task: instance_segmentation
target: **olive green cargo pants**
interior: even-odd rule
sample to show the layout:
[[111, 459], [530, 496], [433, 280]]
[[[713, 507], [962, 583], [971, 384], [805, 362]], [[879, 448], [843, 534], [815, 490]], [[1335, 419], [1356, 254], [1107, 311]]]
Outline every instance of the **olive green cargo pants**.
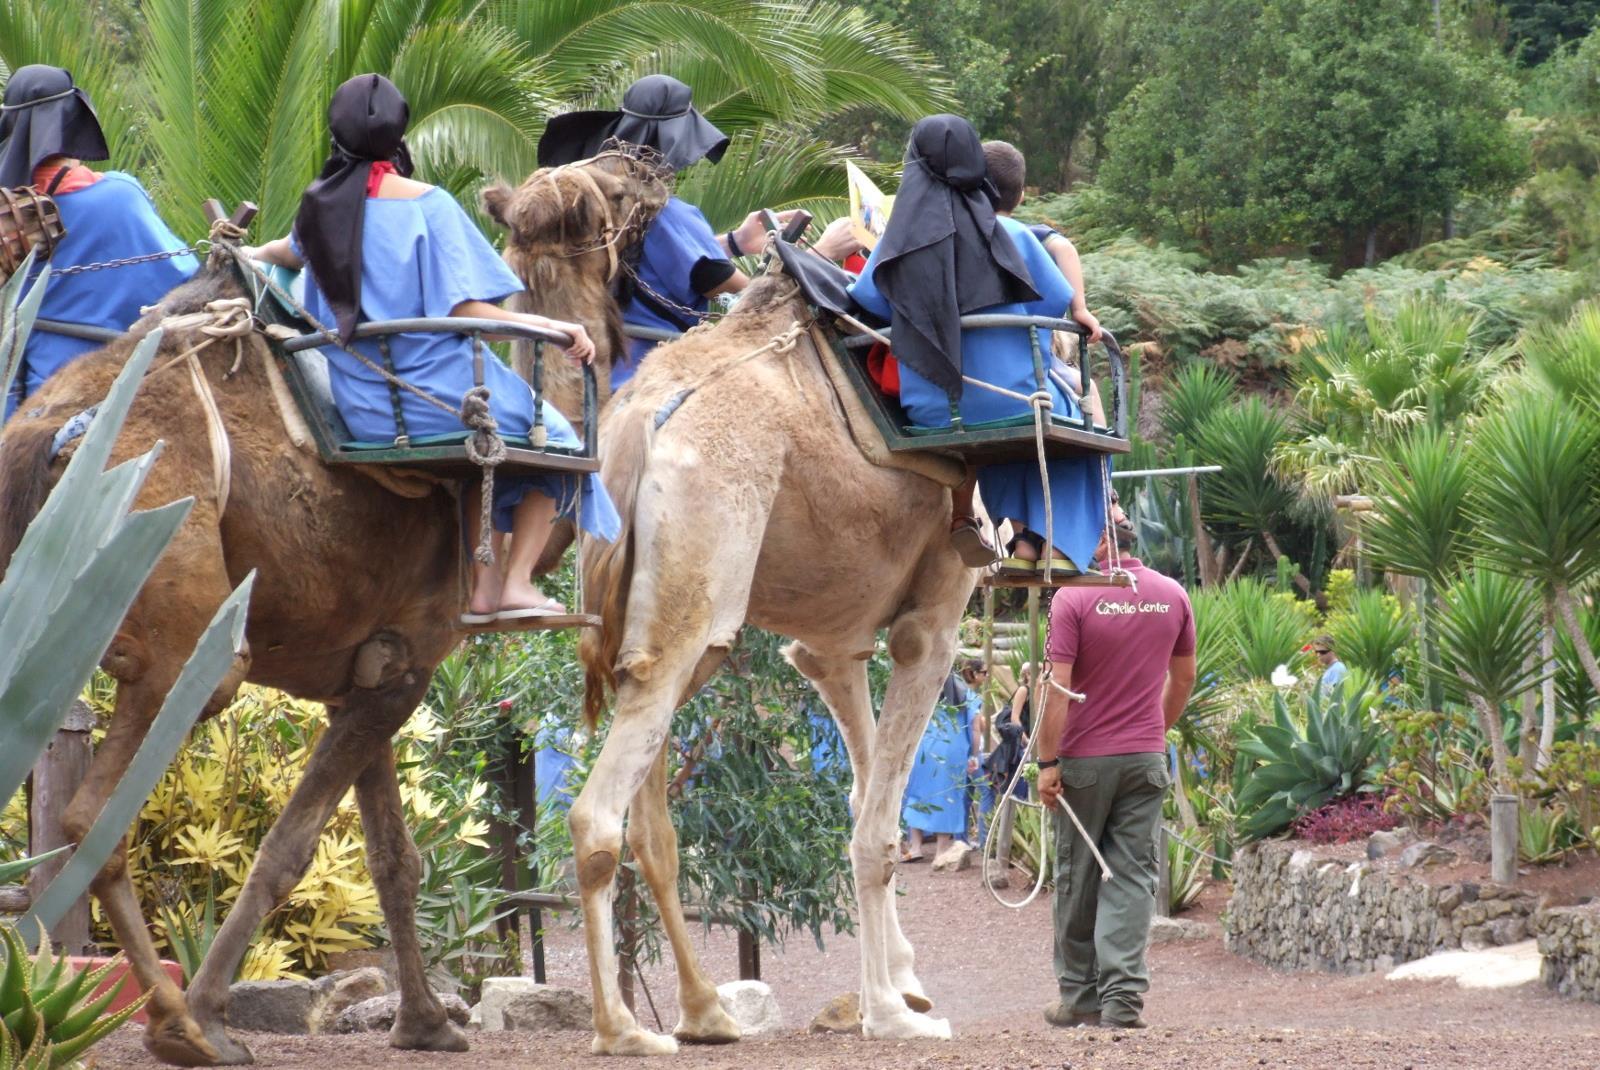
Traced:
[[1056, 811], [1056, 879], [1053, 909], [1055, 934], [1054, 962], [1063, 1007], [1079, 1014], [1101, 1012], [1104, 1021], [1128, 1023], [1139, 1017], [1148, 985], [1146, 953], [1157, 882], [1157, 851], [1163, 797], [1170, 780], [1164, 753], [1142, 753], [1088, 758], [1061, 758], [1060, 765], [1063, 797], [1101, 851], [1113, 876], [1104, 882], [1092, 852], [1064, 813]]

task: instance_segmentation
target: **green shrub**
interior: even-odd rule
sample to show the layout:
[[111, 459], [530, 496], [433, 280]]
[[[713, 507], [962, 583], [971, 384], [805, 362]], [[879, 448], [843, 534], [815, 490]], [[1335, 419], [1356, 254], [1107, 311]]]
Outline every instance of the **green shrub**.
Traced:
[[1338, 657], [1348, 666], [1359, 669], [1374, 680], [1383, 681], [1403, 670], [1413, 657], [1413, 629], [1411, 620], [1394, 597], [1375, 590], [1361, 590], [1353, 593], [1342, 611], [1330, 615], [1325, 627], [1333, 639]]

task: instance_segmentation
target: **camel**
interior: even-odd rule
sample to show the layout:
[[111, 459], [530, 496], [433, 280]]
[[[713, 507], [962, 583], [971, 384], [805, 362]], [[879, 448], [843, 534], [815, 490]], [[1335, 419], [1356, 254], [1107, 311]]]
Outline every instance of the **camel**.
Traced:
[[[290, 445], [267, 378], [268, 342], [258, 332], [208, 345], [197, 354], [231, 452], [231, 487], [214, 480], [212, 441], [198, 391], [173, 357], [210, 338], [198, 328], [168, 328], [119, 438], [113, 459], [117, 463], [166, 443], [136, 504], [145, 509], [190, 496], [196, 503], [119, 629], [101, 664], [118, 683], [114, 714], [85, 781], [69, 805], [64, 826], [75, 840], [86, 832], [134, 755], [170, 686], [220, 603], [251, 569], [258, 573], [247, 620], [246, 649], [202, 713], [211, 717], [227, 706], [241, 683], [250, 681], [327, 704], [330, 722], [186, 995], [164, 974], [119, 848], [91, 883], [141, 988], [150, 993], [145, 1046], [164, 1062], [187, 1066], [249, 1063], [250, 1051], [224, 1030], [228, 986], [262, 918], [294, 888], [311, 861], [322, 828], [350, 786], [356, 789], [369, 865], [397, 959], [401, 1004], [388, 1042], [399, 1048], [461, 1052], [468, 1044], [425, 981], [414, 917], [421, 862], [403, 817], [390, 740], [424, 696], [434, 669], [459, 641], [461, 542], [458, 499], [439, 487], [421, 497], [401, 497], [355, 471], [327, 466]], [[219, 250], [195, 279], [171, 293], [120, 340], [69, 364], [26, 403], [0, 435], [0, 570], [67, 460], [50, 456], [52, 439], [65, 422], [102, 399], [137, 341], [166, 317], [203, 311], [214, 300], [246, 296], [233, 261]], [[581, 190], [633, 222], [612, 238], [620, 248], [636, 240], [665, 197], [658, 181], [621, 158], [589, 168]], [[581, 379], [551, 363], [548, 397], [575, 422], [581, 417]], [[620, 340], [620, 320], [601, 315], [592, 334], [604, 358]], [[605, 249], [584, 254], [607, 263]]]
[[[893, 890], [900, 802], [919, 741], [954, 657], [957, 626], [977, 578], [950, 547], [950, 491], [934, 479], [868, 463], [856, 446], [817, 354], [818, 332], [793, 280], [771, 269], [753, 282], [729, 317], [653, 351], [629, 386], [611, 400], [601, 423], [602, 475], [624, 521], [624, 534], [614, 545], [582, 544], [587, 610], [603, 614], [604, 628], [581, 641], [587, 681], [586, 715], [595, 722], [606, 690], [615, 690], [615, 712], [603, 750], [569, 813], [594, 993], [595, 1053], [645, 1055], [675, 1052], [675, 1040], [644, 1030], [623, 1002], [617, 985], [611, 895], [631, 800], [626, 836], [655, 899], [676, 957], [683, 1019], [674, 1035], [688, 1041], [736, 1039], [738, 1030], [714, 1027], [715, 992], [694, 961], [676, 885], [676, 839], [666, 811], [666, 744], [672, 712], [715, 673], [745, 622], [789, 637], [788, 660], [817, 687], [840, 727], [854, 772], [851, 803], [856, 820], [850, 846], [862, 947], [860, 998], [864, 1033], [877, 1038], [950, 1037], [949, 1023], [923, 1013], [932, 1007], [915, 975], [913, 950], [900, 929]], [[546, 271], [573, 277], [599, 270], [593, 262], [550, 256], [549, 177], [538, 173], [516, 190], [496, 189], [484, 195], [489, 214], [509, 230], [507, 260], [515, 266], [536, 255]], [[588, 320], [595, 307], [560, 297], [596, 291], [571, 277], [560, 285], [530, 287], [541, 313]], [[866, 665], [880, 629], [886, 629], [893, 671], [880, 717], [872, 718]], [[581, 221], [601, 215], [594, 205], [565, 204], [567, 241], [593, 244]]]

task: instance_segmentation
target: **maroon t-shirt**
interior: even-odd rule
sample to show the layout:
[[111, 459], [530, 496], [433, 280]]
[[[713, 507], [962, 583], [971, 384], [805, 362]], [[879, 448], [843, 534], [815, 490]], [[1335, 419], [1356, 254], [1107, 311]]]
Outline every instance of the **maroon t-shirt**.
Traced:
[[1071, 703], [1058, 754], [1067, 757], [1088, 757], [1166, 751], [1162, 697], [1170, 659], [1195, 652], [1195, 630], [1190, 602], [1181, 584], [1126, 557], [1121, 564], [1136, 577], [1138, 588], [1060, 588], [1053, 596], [1048, 656], [1053, 662], [1072, 663], [1072, 689], [1087, 696], [1083, 703]]

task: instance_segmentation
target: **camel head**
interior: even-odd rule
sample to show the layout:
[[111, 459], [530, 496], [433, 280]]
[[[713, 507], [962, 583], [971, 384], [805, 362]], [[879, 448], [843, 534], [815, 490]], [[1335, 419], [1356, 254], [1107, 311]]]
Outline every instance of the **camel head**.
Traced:
[[[504, 259], [525, 285], [528, 295], [518, 307], [554, 318], [580, 322], [588, 329], [596, 345], [596, 371], [604, 385], [613, 357], [626, 346], [613, 287], [630, 259], [636, 262], [645, 232], [672, 194], [672, 173], [657, 162], [633, 152], [609, 150], [582, 162], [536, 171], [517, 188], [497, 185], [486, 189], [481, 198], [486, 213], [509, 232]], [[552, 383], [551, 401], [571, 417], [564, 389]], [[518, 371], [524, 371], [522, 353], [518, 354]]]

